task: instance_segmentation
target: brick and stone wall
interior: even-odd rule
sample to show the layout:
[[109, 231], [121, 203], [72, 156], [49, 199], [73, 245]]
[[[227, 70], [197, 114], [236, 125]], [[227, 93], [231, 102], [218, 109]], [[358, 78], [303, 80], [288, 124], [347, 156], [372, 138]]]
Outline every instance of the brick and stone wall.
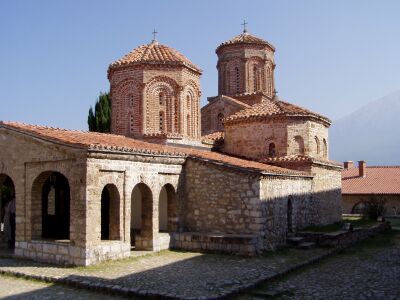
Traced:
[[342, 194], [342, 212], [346, 214], [350, 214], [355, 206], [360, 203], [366, 202], [371, 200], [371, 198], [376, 198], [381, 199], [385, 201], [385, 216], [400, 216], [400, 195], [362, 195]]
[[245, 45], [232, 45], [223, 47], [217, 51], [218, 59], [217, 67], [218, 71], [218, 87], [219, 95], [236, 95], [261, 92], [272, 98], [274, 91], [274, 52], [270, 47], [263, 45]]
[[206, 135], [215, 132], [220, 131], [224, 131], [224, 127], [223, 120], [228, 117], [243, 109], [244, 106], [234, 102], [227, 100], [223, 96], [219, 96], [212, 99], [210, 103], [201, 109], [201, 131], [202, 135]]
[[138, 138], [142, 138], [144, 134], [156, 134], [161, 133], [178, 134], [199, 139], [201, 134], [200, 105], [200, 74], [185, 68], [159, 65], [141, 65], [129, 66], [112, 71], [109, 76], [112, 105], [112, 116], [111, 127], [113, 133]]
[[305, 119], [277, 118], [268, 118], [268, 119], [244, 122], [239, 122], [232, 124], [227, 124], [225, 127], [224, 152], [240, 156], [256, 159], [260, 159], [269, 155], [269, 146], [272, 142], [275, 146], [275, 156], [305, 155], [317, 158], [328, 159], [328, 128], [322, 124]]

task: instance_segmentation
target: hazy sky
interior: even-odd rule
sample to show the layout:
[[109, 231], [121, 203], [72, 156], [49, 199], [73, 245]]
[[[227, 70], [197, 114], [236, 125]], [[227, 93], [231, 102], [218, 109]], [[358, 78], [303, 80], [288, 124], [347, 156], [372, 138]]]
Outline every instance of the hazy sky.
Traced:
[[178, 50], [203, 69], [202, 82], [202, 105], [206, 104], [206, 97], [216, 95], [217, 89], [217, 80], [215, 48], [222, 42], [242, 32], [242, 20], [247, 19], [249, 32], [267, 40], [276, 47], [276, 87], [280, 97], [326, 115], [335, 120], [373, 100], [400, 88], [400, 1], [254, 1], [248, 0], [230, 1], [160, 1], [83, 1], [32, 1], [0, 0], [0, 120], [10, 120], [75, 129], [87, 129], [87, 113], [89, 106], [93, 104], [100, 91], [107, 91], [109, 87], [106, 72], [109, 64], [138, 46], [150, 42], [154, 27], [159, 33], [157, 38], [160, 42]]

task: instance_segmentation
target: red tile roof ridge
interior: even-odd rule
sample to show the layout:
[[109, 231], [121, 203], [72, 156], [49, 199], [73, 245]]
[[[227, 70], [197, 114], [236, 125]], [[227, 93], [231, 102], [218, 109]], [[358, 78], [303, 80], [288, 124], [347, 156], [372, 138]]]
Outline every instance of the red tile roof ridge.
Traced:
[[184, 148], [162, 145], [129, 138], [124, 136], [111, 134], [76, 130], [61, 129], [47, 126], [33, 125], [17, 122], [0, 121], [0, 126], [12, 130], [38, 138], [46, 141], [69, 146], [78, 146], [82, 149], [93, 150], [100, 150], [136, 153], [142, 153], [158, 155], [167, 155], [184, 157], [193, 156], [204, 159], [229, 165], [243, 169], [256, 170], [273, 175], [311, 177], [306, 173], [274, 166], [259, 162], [238, 158], [225, 154], [204, 150]]
[[243, 44], [248, 44], [265, 45], [269, 47], [274, 51], [275, 51], [275, 47], [270, 43], [265, 40], [251, 34], [247, 32], [242, 32], [244, 33], [239, 34], [228, 40], [224, 42], [223, 42], [217, 47], [216, 51], [218, 54], [218, 51], [224, 47], [232, 45]]
[[145, 63], [150, 63], [173, 64], [178, 64], [183, 65], [200, 73], [202, 73], [201, 69], [193, 63], [186, 57], [178, 51], [166, 45], [160, 44], [157, 42], [152, 42], [152, 43], [141, 45], [137, 47], [119, 59], [110, 64], [108, 72], [115, 68], [127, 65]]
[[328, 118], [304, 108], [281, 100], [276, 97], [273, 99], [266, 99], [254, 105], [249, 108], [242, 110], [232, 115], [225, 119], [225, 124], [236, 123], [237, 121], [248, 120], [257, 120], [260, 118], [278, 116], [284, 115], [285, 116], [292, 116], [311, 117], [316, 118], [321, 120], [328, 125], [331, 125], [331, 120]]

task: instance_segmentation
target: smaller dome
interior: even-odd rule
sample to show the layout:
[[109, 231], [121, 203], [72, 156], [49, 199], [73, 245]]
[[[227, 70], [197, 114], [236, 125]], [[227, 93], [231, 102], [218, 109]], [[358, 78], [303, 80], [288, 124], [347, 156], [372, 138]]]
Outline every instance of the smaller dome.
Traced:
[[252, 121], [257, 121], [261, 119], [268, 118], [278, 117], [283, 116], [291, 117], [310, 118], [317, 119], [328, 126], [331, 124], [331, 120], [326, 117], [316, 113], [304, 108], [282, 101], [276, 96], [273, 100], [267, 99], [246, 109], [240, 111], [232, 115], [225, 119], [225, 124], [231, 124], [245, 120]]
[[216, 52], [217, 52], [222, 48], [226, 46], [241, 44], [256, 45], [263, 45], [267, 46], [273, 50], [274, 51], [275, 51], [275, 47], [273, 45], [266, 41], [262, 39], [248, 33], [248, 32], [244, 32], [239, 35], [236, 36], [229, 40], [222, 43], [217, 47]]
[[181, 65], [200, 73], [203, 71], [194, 64], [187, 58], [176, 50], [165, 45], [161, 45], [156, 40], [151, 43], [146, 45], [139, 46], [132, 51], [126, 55], [112, 63], [109, 67], [109, 71], [116, 68], [129, 65], [142, 64], [152, 64], [175, 65]]

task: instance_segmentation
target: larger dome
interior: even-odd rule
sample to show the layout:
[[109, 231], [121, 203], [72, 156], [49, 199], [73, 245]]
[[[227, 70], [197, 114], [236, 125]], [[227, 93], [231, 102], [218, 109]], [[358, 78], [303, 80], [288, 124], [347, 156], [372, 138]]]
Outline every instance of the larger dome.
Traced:
[[229, 40], [222, 43], [217, 47], [216, 52], [218, 52], [221, 48], [232, 45], [244, 44], [253, 45], [263, 45], [267, 46], [272, 49], [271, 50], [275, 51], [275, 47], [273, 45], [266, 41], [262, 39], [248, 33], [248, 32], [244, 32], [241, 34], [236, 36]]
[[157, 41], [153, 41], [152, 43], [145, 45], [140, 46], [135, 49], [126, 55], [112, 63], [109, 67], [109, 71], [113, 69], [129, 65], [142, 64], [151, 64], [174, 65], [174, 66], [179, 65], [184, 66], [188, 68], [201, 74], [202, 70], [194, 64], [187, 58], [176, 50], [165, 45], [160, 45]]

